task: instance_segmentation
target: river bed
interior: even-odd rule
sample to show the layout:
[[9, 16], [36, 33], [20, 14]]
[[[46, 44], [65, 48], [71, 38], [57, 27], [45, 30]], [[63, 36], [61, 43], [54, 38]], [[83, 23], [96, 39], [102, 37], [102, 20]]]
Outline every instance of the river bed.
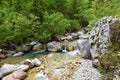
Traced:
[[[4, 64], [18, 64], [26, 59], [30, 59], [37, 58], [42, 62], [40, 66], [34, 68], [27, 71], [27, 78], [26, 76], [25, 80], [43, 80], [39, 78], [39, 79], [35, 77], [37, 74], [38, 73], [43, 72], [50, 78], [48, 79], [55, 80], [70, 80], [70, 79], [72, 76], [75, 70], [76, 71], [78, 67], [78, 66], [77, 62], [80, 61], [81, 57], [82, 56], [75, 54], [79, 51], [77, 50], [75, 50], [70, 52], [65, 53], [59, 52], [47, 52], [43, 51], [43, 54], [42, 52], [38, 54], [30, 53], [25, 54], [24, 56], [18, 57], [11, 57], [4, 59], [0, 60], [0, 65], [2, 66]], [[63, 44], [68, 45], [66, 44], [70, 44], [74, 45], [76, 42], [77, 41], [69, 42], [67, 43], [66, 41], [61, 44]], [[59, 74], [56, 74], [57, 73]]]

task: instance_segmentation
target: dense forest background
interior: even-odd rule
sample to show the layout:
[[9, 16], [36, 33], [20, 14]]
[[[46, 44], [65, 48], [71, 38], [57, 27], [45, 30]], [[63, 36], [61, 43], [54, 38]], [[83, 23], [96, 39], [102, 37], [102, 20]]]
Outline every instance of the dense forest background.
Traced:
[[43, 42], [47, 42], [48, 41], [54, 36], [59, 34], [60, 35], [72, 30], [76, 29], [80, 29], [85, 27], [89, 24], [92, 26], [98, 19], [103, 17], [106, 16], [120, 16], [120, 0], [0, 0], [0, 42], [11, 42], [20, 43], [27, 42], [35, 40]]

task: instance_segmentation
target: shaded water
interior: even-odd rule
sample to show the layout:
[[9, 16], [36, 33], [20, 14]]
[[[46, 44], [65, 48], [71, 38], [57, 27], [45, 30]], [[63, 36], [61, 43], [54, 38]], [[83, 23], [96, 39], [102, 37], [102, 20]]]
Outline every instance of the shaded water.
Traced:
[[4, 64], [14, 64], [19, 63], [24, 60], [29, 58], [30, 59], [37, 58], [39, 56], [40, 57], [41, 55], [41, 57], [45, 55], [46, 51], [45, 53], [46, 50], [41, 50], [41, 51], [34, 53], [36, 52], [30, 53], [28, 53], [22, 56], [18, 57], [9, 57], [5, 59], [0, 59], [0, 66], [2, 66]]

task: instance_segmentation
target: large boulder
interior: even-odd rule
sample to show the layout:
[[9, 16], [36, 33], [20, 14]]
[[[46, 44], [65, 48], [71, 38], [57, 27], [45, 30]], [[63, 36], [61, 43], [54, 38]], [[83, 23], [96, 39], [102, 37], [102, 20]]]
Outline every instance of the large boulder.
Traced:
[[78, 37], [80, 38], [77, 43], [78, 47], [80, 50], [83, 57], [86, 56], [90, 55], [87, 53], [91, 53], [91, 55], [93, 58], [105, 53], [108, 53], [109, 52], [108, 48], [110, 45], [110, 40], [111, 42], [110, 38], [111, 40], [111, 35], [115, 36], [115, 37], [119, 42], [120, 40], [120, 29], [116, 28], [117, 24], [120, 23], [120, 18], [113, 17], [111, 16], [107, 16], [109, 17], [104, 17], [97, 22], [95, 23], [94, 28], [88, 33], [90, 34], [85, 35], [87, 34], [82, 34]]
[[0, 78], [1, 78], [5, 75], [15, 71], [20, 70], [25, 71], [29, 69], [29, 66], [27, 65], [22, 65], [18, 64], [16, 65], [8, 64], [4, 64], [0, 69]]
[[116, 25], [116, 22], [120, 21], [120, 19], [115, 17], [110, 16], [108, 17], [104, 17], [101, 19], [96, 23], [95, 24], [94, 28], [91, 30], [90, 34], [89, 41], [91, 48], [91, 52], [93, 57], [96, 57], [102, 54], [107, 53], [108, 53], [108, 48], [110, 41], [110, 36], [111, 38], [110, 33], [111, 32], [110, 29], [111, 25], [112, 27]]
[[54, 41], [52, 42], [47, 43], [47, 50], [51, 52], [61, 51], [62, 49], [61, 43], [59, 42]]
[[21, 70], [17, 71], [16, 71], [9, 75], [5, 76], [2, 80], [23, 80], [26, 76], [27, 74], [23, 71], [19, 71]]
[[92, 59], [91, 52], [90, 54], [90, 49], [89, 40], [87, 39], [79, 39], [77, 42], [78, 49], [79, 49], [82, 57], [86, 59]]

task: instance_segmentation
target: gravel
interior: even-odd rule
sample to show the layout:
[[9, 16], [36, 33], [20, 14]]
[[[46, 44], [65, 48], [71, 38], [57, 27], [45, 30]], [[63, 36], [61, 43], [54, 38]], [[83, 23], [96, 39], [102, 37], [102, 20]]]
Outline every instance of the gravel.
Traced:
[[73, 74], [73, 78], [72, 76], [71, 80], [100, 80], [101, 75], [100, 74], [97, 69], [92, 66], [92, 61], [91, 60], [83, 59], [80, 61], [80, 66], [78, 70], [74, 72], [76, 73]]

